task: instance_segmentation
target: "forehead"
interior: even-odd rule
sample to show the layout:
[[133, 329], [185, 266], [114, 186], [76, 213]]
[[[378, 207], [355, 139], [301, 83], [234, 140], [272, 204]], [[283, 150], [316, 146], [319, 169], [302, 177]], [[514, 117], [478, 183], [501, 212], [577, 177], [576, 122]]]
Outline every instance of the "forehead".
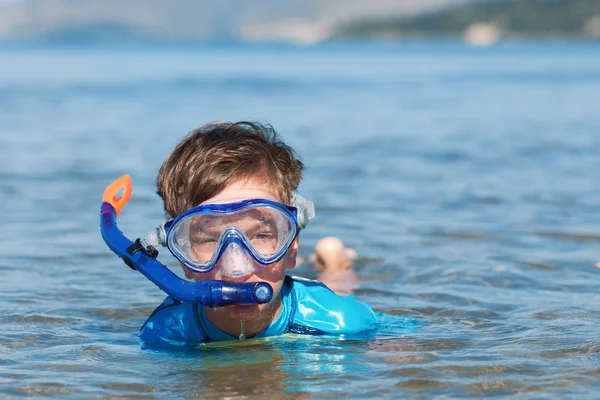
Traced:
[[254, 209], [249, 209], [229, 215], [213, 215], [207, 214], [194, 217], [190, 220], [190, 226], [197, 229], [212, 228], [222, 229], [226, 227], [233, 226], [241, 227], [246, 229], [251, 227], [255, 227], [269, 225], [277, 225], [278, 221], [282, 219], [282, 214], [273, 211], [268, 209], [252, 208]]
[[239, 180], [227, 185], [221, 192], [200, 204], [212, 204], [227, 203], [251, 199], [261, 198], [278, 202], [282, 202], [273, 185], [265, 181], [256, 179], [250, 179], [246, 180]]

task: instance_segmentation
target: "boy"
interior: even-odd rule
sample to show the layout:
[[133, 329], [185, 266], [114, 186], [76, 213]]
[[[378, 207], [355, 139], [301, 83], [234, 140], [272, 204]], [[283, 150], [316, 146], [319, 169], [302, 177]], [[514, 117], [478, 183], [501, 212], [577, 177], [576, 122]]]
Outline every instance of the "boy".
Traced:
[[273, 297], [268, 303], [210, 308], [189, 302], [181, 302], [169, 297], [155, 310], [141, 329], [141, 339], [147, 342], [163, 342], [178, 345], [218, 340], [229, 340], [277, 335], [285, 333], [320, 334], [347, 334], [377, 328], [378, 318], [371, 308], [352, 297], [340, 297], [318, 282], [300, 280], [285, 275], [295, 267], [298, 248], [298, 232], [306, 225], [308, 217], [296, 211], [304, 199], [294, 194], [302, 177], [303, 165], [291, 148], [282, 142], [272, 127], [248, 122], [207, 124], [192, 132], [179, 143], [163, 163], [157, 177], [157, 192], [163, 200], [166, 213], [177, 220], [171, 251], [179, 260], [187, 278], [198, 281], [209, 279], [236, 282], [267, 282], [273, 287]]

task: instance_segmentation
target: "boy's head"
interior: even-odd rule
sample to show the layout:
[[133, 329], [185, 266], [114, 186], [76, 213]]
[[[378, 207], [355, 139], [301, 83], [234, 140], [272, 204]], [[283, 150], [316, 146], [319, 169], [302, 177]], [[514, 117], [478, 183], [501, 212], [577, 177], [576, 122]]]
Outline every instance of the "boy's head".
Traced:
[[[208, 218], [203, 212], [192, 218], [182, 231], [187, 240], [190, 258], [200, 258], [205, 254], [218, 254], [219, 239], [232, 227], [244, 235], [242, 247], [234, 242], [223, 245], [223, 251], [212, 268], [206, 272], [195, 272], [184, 266], [186, 277], [201, 280], [211, 279], [244, 282], [262, 281], [270, 283], [274, 291], [273, 300], [267, 304], [248, 306], [232, 306], [206, 311], [213, 322], [222, 329], [227, 331], [231, 322], [247, 321], [256, 317], [267, 324], [271, 316], [276, 314], [280, 306], [280, 293], [286, 270], [294, 267], [298, 248], [296, 226], [292, 232], [285, 223], [285, 205], [289, 205], [302, 176], [303, 165], [293, 150], [282, 141], [272, 127], [249, 122], [229, 123], [206, 124], [192, 132], [177, 145], [161, 166], [157, 180], [158, 194], [163, 198], [165, 211], [173, 218], [196, 206], [212, 207], [216, 213]], [[243, 246], [248, 245], [257, 250], [273, 242], [279, 246], [282, 257], [269, 264], [261, 264], [251, 257]], [[249, 208], [237, 204], [264, 198], [267, 207]], [[281, 246], [281, 237], [287, 233], [292, 236], [287, 246]], [[231, 210], [232, 206], [234, 211], [223, 216], [218, 210], [224, 209]], [[269, 202], [283, 203], [270, 208]], [[266, 226], [259, 229], [257, 225]]]
[[216, 195], [232, 183], [247, 180], [261, 181], [271, 187], [281, 203], [290, 204], [292, 194], [297, 188], [302, 177], [303, 165], [293, 149], [284, 143], [271, 126], [248, 122], [218, 122], [204, 125], [188, 134], [175, 148], [163, 163], [157, 176], [157, 191], [164, 203], [164, 209], [169, 216], [174, 217], [195, 206], [203, 203]]

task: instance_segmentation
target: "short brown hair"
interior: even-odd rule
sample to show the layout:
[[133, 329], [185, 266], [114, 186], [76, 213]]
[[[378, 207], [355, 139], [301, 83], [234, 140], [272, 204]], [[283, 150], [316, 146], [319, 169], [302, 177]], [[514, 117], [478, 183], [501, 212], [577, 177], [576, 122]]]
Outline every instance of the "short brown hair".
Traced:
[[283, 203], [290, 204], [293, 190], [296, 190], [302, 177], [303, 164], [294, 150], [282, 141], [272, 126], [243, 121], [238, 123], [220, 122], [207, 124], [193, 131], [180, 141], [163, 163], [157, 175], [157, 192], [163, 200], [165, 211], [172, 217], [180, 214], [192, 207], [200, 204], [218, 194], [228, 185], [238, 180], [256, 178], [272, 184], [276, 193]]

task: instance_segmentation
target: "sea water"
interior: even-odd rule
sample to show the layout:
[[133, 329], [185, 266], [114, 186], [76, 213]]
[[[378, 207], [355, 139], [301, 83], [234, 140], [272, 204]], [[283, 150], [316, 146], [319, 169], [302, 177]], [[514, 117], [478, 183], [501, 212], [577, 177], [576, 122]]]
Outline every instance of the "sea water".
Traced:
[[[536, 398], [597, 397], [600, 386], [600, 270], [594, 266], [600, 259], [600, 43], [506, 43], [487, 49], [470, 48], [457, 42], [377, 44], [359, 43], [327, 44], [313, 47], [222, 45], [186, 46], [0, 47], [0, 348], [0, 397], [121, 398], [249, 397], [396, 398], [408, 395], [466, 397], [505, 395]], [[381, 331], [355, 338], [292, 336], [203, 345], [190, 349], [149, 350], [138, 341], [137, 330], [165, 295], [115, 257], [102, 242], [97, 224], [103, 188], [125, 172], [133, 176], [134, 194], [118, 220], [127, 236], [140, 237], [164, 218], [161, 202], [155, 192], [155, 176], [163, 159], [184, 134], [201, 124], [217, 120], [270, 122], [298, 152], [308, 168], [299, 193], [315, 201], [317, 216], [300, 238], [300, 254], [307, 257], [320, 237], [338, 235], [360, 255], [355, 267], [360, 284], [354, 295], [389, 317]], [[317, 276], [310, 264], [302, 264], [291, 272], [311, 279]]]

